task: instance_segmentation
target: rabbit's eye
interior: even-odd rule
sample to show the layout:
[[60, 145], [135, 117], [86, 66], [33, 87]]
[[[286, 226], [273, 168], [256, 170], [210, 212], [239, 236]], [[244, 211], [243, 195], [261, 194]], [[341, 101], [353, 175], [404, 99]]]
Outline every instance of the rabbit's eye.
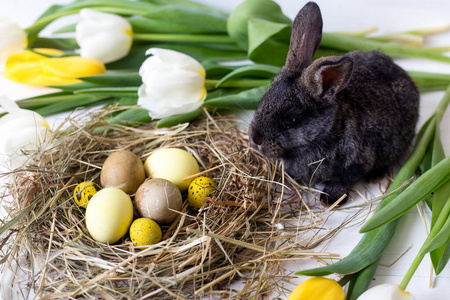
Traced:
[[294, 126], [297, 122], [298, 120], [296, 116], [294, 115], [289, 115], [285, 117], [283, 121], [283, 124], [285, 128], [290, 128]]

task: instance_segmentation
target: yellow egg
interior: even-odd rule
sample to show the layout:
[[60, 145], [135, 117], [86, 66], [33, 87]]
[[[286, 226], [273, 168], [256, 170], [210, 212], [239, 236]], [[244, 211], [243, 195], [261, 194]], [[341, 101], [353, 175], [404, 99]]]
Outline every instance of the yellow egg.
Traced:
[[154, 221], [148, 218], [139, 218], [132, 222], [129, 232], [131, 240], [135, 246], [142, 246], [155, 244], [161, 241], [162, 236], [162, 232], [160, 226]]
[[184, 150], [176, 148], [167, 148], [154, 151], [146, 160], [144, 166], [148, 177], [165, 179], [175, 184], [179, 189], [182, 192], [186, 191], [192, 179], [184, 179], [187, 177], [197, 174], [199, 171], [199, 166], [195, 158], [191, 154]]
[[74, 199], [77, 205], [86, 208], [91, 198], [100, 190], [101, 190], [101, 187], [95, 183], [90, 181], [84, 181], [76, 186], [73, 193]]
[[198, 209], [201, 207], [203, 200], [207, 197], [211, 195], [214, 190], [216, 186], [213, 180], [205, 176], [201, 176], [194, 179], [189, 186], [187, 199], [190, 207], [194, 209]]
[[99, 242], [111, 244], [115, 243], [127, 233], [133, 218], [133, 205], [129, 196], [121, 190], [117, 188], [109, 187], [111, 188], [105, 188], [96, 193], [89, 202], [86, 211], [86, 226], [92, 238]]

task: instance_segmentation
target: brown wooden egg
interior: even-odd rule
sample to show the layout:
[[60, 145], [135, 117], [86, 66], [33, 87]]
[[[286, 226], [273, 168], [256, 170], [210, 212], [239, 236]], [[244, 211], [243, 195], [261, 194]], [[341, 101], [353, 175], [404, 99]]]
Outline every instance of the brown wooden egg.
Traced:
[[130, 151], [126, 150], [120, 150], [115, 152], [106, 159], [102, 168], [100, 178], [102, 187], [106, 188], [109, 187], [114, 187], [120, 189], [129, 195], [134, 194], [139, 187], [145, 180], [145, 171], [143, 163], [137, 155]]
[[167, 180], [159, 178], [155, 178], [146, 181], [139, 187], [135, 195], [134, 204], [137, 211], [140, 216], [151, 219], [160, 224], [167, 224], [172, 222], [178, 215], [177, 211], [181, 211], [182, 207], [182, 198], [181, 193], [175, 184]]

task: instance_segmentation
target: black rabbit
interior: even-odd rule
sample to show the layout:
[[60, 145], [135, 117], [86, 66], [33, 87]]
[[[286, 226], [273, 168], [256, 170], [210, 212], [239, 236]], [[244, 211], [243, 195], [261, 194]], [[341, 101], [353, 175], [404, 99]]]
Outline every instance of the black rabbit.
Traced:
[[363, 52], [355, 51], [339, 56], [328, 56], [312, 61], [322, 37], [322, 20], [320, 10], [316, 3], [310, 1], [302, 9], [293, 22], [290, 46], [285, 65], [276, 77], [262, 99], [255, 113], [249, 129], [249, 134], [252, 145], [265, 155], [283, 162], [286, 170], [291, 176], [306, 184], [313, 182], [325, 184], [324, 191], [320, 199], [323, 204], [331, 204], [347, 193], [356, 182], [363, 179], [368, 180], [383, 176], [391, 166], [399, 162], [406, 154], [413, 138], [418, 117], [419, 95], [417, 88], [409, 76], [387, 56], [378, 51]]

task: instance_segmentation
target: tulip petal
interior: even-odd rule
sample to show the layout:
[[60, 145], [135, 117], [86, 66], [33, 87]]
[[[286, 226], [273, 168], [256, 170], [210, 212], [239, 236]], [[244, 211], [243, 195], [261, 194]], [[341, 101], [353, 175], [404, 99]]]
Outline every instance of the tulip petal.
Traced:
[[193, 58], [185, 54], [172, 50], [165, 49], [159, 48], [151, 48], [146, 51], [146, 55], [152, 54], [160, 60], [162, 64], [175, 68], [179, 68], [191, 71], [202, 74], [205, 78], [205, 71], [202, 65], [197, 61]]
[[175, 51], [155, 48], [151, 48], [146, 52], [154, 55], [145, 60], [140, 69], [139, 72], [143, 82], [138, 92], [138, 105], [148, 110], [150, 116], [154, 119], [160, 119], [193, 111], [199, 108], [206, 97], [205, 78], [204, 67], [194, 59], [184, 54]]
[[0, 171], [4, 172], [8, 172], [22, 166], [28, 160], [27, 151], [36, 151], [50, 136], [51, 131], [47, 123], [44, 118], [35, 112], [27, 110], [16, 108], [12, 105], [5, 105], [7, 99], [2, 99], [1, 103], [5, 109], [13, 108], [8, 114], [0, 118], [0, 133], [2, 137], [0, 140]]
[[46, 59], [41, 61], [41, 65], [43, 69], [43, 73], [59, 77], [72, 79], [78, 77], [95, 75], [105, 73], [106, 70], [104, 65], [99, 61], [94, 59], [84, 58], [75, 56], [73, 57], [67, 57]]
[[7, 61], [8, 57], [15, 53], [22, 51], [26, 47], [27, 43], [27, 36], [24, 30], [21, 29], [15, 22], [8, 18], [0, 18], [0, 32], [2, 33], [2, 37], [0, 40], [0, 65], [4, 65]]
[[[25, 51], [11, 56], [6, 63], [4, 77], [7, 79], [29, 85], [38, 86], [59, 85], [70, 84], [80, 82], [76, 77], [95, 75], [105, 73], [105, 66], [99, 61], [92, 59], [77, 57], [65, 57], [49, 58], [30, 51]], [[48, 54], [56, 54], [61, 51], [52, 51], [52, 49], [38, 49], [41, 53]]]
[[292, 293], [287, 300], [308, 300], [312, 299], [317, 300], [345, 300], [345, 293], [341, 286], [335, 281], [331, 279], [320, 277], [313, 277], [303, 282], [294, 289]]
[[117, 15], [100, 12], [90, 9], [81, 9], [80, 14], [82, 20], [76, 25], [76, 38], [77, 42], [80, 47], [80, 53], [82, 57], [98, 59], [104, 63], [112, 62], [124, 57], [128, 54], [132, 44], [132, 28], [129, 22], [125, 19]]
[[379, 299], [388, 300], [415, 300], [414, 296], [408, 292], [402, 290], [399, 285], [384, 283], [386, 284], [381, 284], [373, 287], [369, 289], [360, 296], [359, 296], [357, 300], [381, 300]]

